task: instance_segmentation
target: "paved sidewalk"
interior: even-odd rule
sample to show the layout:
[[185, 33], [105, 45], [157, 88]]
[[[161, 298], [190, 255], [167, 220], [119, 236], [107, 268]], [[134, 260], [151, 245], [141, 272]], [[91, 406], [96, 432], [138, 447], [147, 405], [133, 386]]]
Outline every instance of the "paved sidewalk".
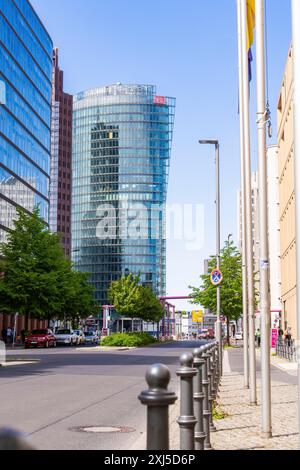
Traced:
[[243, 350], [238, 348], [224, 350], [224, 373], [219, 393], [218, 402], [222, 410], [229, 414], [226, 418], [215, 422], [217, 432], [211, 434], [212, 445], [215, 450], [288, 450], [297, 449], [298, 441], [297, 416], [297, 373], [296, 366], [276, 357], [271, 357], [272, 399], [272, 417], [273, 435], [272, 439], [266, 439], [261, 436], [261, 400], [260, 367], [259, 350], [257, 354], [257, 374], [258, 406], [249, 406], [249, 390], [244, 388], [243, 367]]
[[[260, 373], [260, 351], [257, 349], [257, 374], [258, 406], [249, 406], [249, 390], [244, 388], [243, 365], [243, 352], [241, 348], [224, 350], [223, 376], [219, 394], [218, 403], [221, 409], [229, 415], [225, 418], [214, 422], [218, 432], [211, 433], [211, 442], [214, 450], [290, 450], [297, 449], [298, 441], [297, 418], [297, 365], [276, 357], [271, 357], [272, 395], [273, 438], [269, 439], [261, 438]], [[180, 398], [169, 408], [170, 450], [180, 450], [179, 429], [177, 421], [180, 414]], [[132, 449], [138, 450], [146, 448], [146, 434], [144, 431], [137, 442], [133, 445]], [[179, 379], [169, 387], [179, 396]]]

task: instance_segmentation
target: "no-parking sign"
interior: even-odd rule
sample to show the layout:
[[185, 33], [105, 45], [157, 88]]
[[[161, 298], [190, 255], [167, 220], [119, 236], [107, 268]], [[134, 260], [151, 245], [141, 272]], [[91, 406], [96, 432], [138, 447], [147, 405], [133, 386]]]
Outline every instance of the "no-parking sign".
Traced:
[[222, 271], [221, 273], [220, 269], [216, 268], [211, 273], [211, 283], [214, 285], [218, 285], [222, 282], [223, 278]]

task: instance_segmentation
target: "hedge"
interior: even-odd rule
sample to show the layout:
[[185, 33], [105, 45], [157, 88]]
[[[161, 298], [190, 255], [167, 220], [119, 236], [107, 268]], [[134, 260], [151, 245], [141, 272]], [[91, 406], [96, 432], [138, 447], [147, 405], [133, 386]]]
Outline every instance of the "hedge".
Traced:
[[133, 347], [142, 346], [150, 344], [157, 342], [155, 338], [147, 333], [141, 332], [133, 332], [131, 333], [116, 333], [105, 337], [101, 339], [100, 346], [118, 346]]

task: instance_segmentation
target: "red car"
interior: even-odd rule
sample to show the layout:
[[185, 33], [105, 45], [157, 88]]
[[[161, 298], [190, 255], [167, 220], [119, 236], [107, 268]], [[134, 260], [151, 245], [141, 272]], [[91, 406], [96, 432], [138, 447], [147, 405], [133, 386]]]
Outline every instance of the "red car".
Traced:
[[56, 348], [56, 339], [54, 335], [50, 329], [35, 329], [37, 330], [32, 330], [30, 334], [25, 338], [25, 349], [31, 348], [30, 347], [30, 346], [37, 347], [43, 347], [47, 348], [51, 346]]
[[210, 339], [214, 339], [215, 337], [214, 329], [208, 328], [208, 338]]

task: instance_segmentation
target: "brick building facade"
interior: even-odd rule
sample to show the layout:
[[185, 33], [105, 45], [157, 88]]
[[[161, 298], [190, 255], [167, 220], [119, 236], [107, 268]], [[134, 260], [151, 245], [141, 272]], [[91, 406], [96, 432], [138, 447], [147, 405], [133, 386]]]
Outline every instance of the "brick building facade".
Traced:
[[64, 92], [63, 71], [59, 69], [58, 50], [56, 47], [53, 52], [52, 112], [51, 137], [51, 173], [50, 196], [50, 228], [52, 232], [56, 232], [61, 234], [61, 241], [65, 251], [66, 256], [70, 259], [71, 253], [71, 203], [72, 181], [72, 128], [73, 96]]

